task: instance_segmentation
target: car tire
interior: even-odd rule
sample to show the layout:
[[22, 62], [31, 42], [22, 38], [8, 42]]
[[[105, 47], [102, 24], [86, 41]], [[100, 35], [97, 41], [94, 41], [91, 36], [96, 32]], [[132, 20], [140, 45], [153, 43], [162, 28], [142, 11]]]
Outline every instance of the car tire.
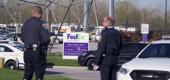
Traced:
[[16, 69], [16, 62], [12, 60], [8, 61], [7, 61], [5, 65], [5, 68], [9, 69], [13, 69], [11, 70]]
[[60, 44], [64, 43], [62, 42], [64, 41], [59, 41]]
[[58, 40], [57, 38], [55, 41], [56, 44], [59, 44], [60, 42], [59, 38]]
[[93, 70], [93, 66], [92, 65], [94, 62], [94, 58], [92, 58], [88, 60], [87, 63], [88, 70]]

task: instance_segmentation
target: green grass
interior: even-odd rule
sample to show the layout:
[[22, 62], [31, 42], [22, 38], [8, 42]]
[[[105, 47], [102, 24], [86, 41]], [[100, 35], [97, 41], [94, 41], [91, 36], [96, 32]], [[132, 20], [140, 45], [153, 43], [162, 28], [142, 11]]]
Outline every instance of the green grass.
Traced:
[[[23, 78], [23, 71], [19, 70], [12, 70], [4, 69], [0, 69], [0, 80], [22, 80]], [[65, 77], [63, 77], [59, 75], [45, 75], [44, 79], [45, 78], [44, 80], [73, 80]], [[35, 80], [35, 77], [32, 79]]]
[[[47, 57], [47, 61], [49, 64], [53, 64], [53, 66], [80, 66], [77, 64], [77, 60], [69, 60], [67, 59], [63, 60], [61, 55], [58, 55], [54, 53], [50, 53], [52, 54], [48, 54]], [[12, 70], [4, 69], [0, 69], [0, 80], [22, 80], [24, 72], [21, 70]], [[67, 78], [60, 75], [52, 75], [46, 74], [44, 78], [46, 78], [43, 80], [73, 80], [68, 78]], [[32, 79], [35, 80], [35, 77]]]
[[72, 60], [64, 59], [63, 61], [62, 56], [63, 55], [58, 55], [54, 53], [51, 53], [47, 55], [47, 63], [53, 64], [55, 66], [79, 66], [77, 62], [77, 60]]

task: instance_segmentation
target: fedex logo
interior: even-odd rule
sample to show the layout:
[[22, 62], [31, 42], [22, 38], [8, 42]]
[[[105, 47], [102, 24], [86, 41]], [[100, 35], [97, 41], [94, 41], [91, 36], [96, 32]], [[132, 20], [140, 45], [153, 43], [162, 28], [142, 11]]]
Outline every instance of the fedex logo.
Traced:
[[67, 39], [75, 40], [79, 40], [84, 39], [84, 36], [79, 35], [79, 34], [74, 35], [72, 34], [67, 34]]

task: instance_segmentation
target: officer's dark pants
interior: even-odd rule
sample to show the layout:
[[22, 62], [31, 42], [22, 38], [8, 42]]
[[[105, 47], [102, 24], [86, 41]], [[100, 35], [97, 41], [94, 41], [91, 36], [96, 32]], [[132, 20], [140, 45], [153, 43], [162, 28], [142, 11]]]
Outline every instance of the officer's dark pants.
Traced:
[[100, 65], [100, 70], [101, 80], [116, 80], [116, 68], [112, 66], [102, 65]]
[[41, 51], [35, 51], [32, 49], [26, 49], [25, 53], [24, 51], [24, 55], [25, 69], [24, 76], [24, 80], [31, 80], [34, 72], [35, 72], [36, 80], [43, 80], [43, 77], [45, 73], [45, 65], [46, 61], [45, 54], [42, 54]]

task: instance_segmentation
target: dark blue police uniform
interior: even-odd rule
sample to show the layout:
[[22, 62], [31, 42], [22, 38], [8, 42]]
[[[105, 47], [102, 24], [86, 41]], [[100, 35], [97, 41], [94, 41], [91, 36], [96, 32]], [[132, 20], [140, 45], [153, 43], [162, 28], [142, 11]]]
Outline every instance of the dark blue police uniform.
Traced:
[[47, 50], [48, 43], [50, 38], [50, 34], [48, 30], [43, 26], [44, 22], [44, 21], [39, 18], [33, 17], [32, 17], [24, 23], [21, 30], [21, 38], [25, 45], [24, 58], [25, 65], [24, 80], [31, 80], [34, 72], [35, 72], [36, 78], [36, 80], [43, 80], [43, 77], [45, 73], [46, 56], [45, 56], [47, 52], [46, 50]]
[[119, 32], [113, 28], [106, 28], [106, 29], [102, 31], [101, 36], [102, 37], [98, 45], [98, 54], [96, 54], [97, 57], [95, 59], [95, 64], [99, 65], [100, 67], [101, 80], [116, 80], [116, 74], [118, 59], [118, 57], [120, 53], [120, 51], [122, 47], [122, 41], [121, 36]]

